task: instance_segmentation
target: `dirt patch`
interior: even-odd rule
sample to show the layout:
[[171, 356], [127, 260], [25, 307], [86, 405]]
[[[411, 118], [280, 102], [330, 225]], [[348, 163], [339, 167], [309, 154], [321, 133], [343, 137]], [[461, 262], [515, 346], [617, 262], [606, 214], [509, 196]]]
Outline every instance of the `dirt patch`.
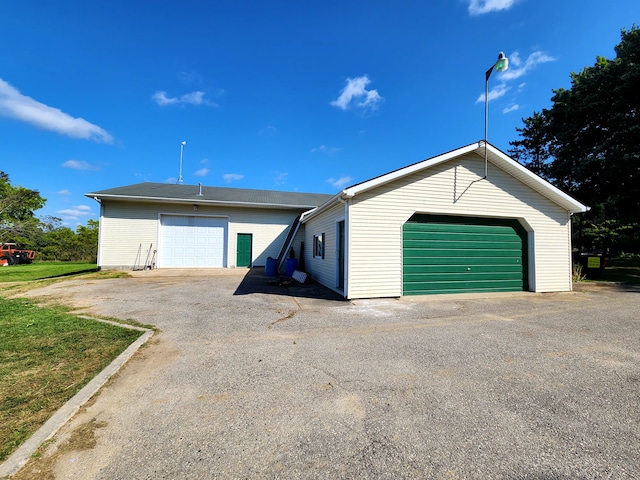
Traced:
[[[66, 453], [73, 451], [89, 450], [96, 446], [96, 430], [107, 426], [106, 422], [98, 421], [93, 417], [90, 421], [79, 426], [72, 432], [68, 439], [56, 447], [52, 446], [51, 443], [44, 444], [31, 461], [11, 478], [14, 480], [55, 480], [54, 467], [59, 458]], [[55, 448], [53, 452], [47, 452], [43, 454], [42, 450], [47, 450], [47, 447]]]
[[[55, 473], [64, 462], [60, 462], [66, 455], [75, 456], [80, 452], [87, 452], [97, 445], [96, 431], [107, 426], [108, 422], [96, 420], [103, 417], [104, 412], [110, 408], [115, 408], [125, 400], [119, 397], [115, 399], [102, 388], [97, 394], [93, 396], [67, 424], [51, 439], [45, 442], [26, 464], [10, 479], [15, 480], [51, 480], [56, 478]], [[159, 338], [155, 337], [140, 349], [128, 363], [126, 369], [122, 370], [111, 377], [105, 386], [117, 384], [122, 387], [134, 389], [149, 380], [146, 375], [165, 367], [176, 359], [180, 352]]]

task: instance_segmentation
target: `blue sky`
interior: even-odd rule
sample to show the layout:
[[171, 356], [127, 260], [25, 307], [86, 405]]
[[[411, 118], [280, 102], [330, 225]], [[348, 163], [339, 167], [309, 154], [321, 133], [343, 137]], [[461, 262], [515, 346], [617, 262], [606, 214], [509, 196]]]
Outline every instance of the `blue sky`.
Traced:
[[425, 0], [225, 1], [168, 1], [107, 0], [50, 2], [8, 0], [3, 2], [0, 33], [0, 169], [9, 174], [13, 184], [39, 190], [48, 203], [36, 214], [57, 216], [73, 228], [99, 216], [98, 203], [83, 196], [87, 192], [148, 181], [176, 183], [179, 172], [180, 143], [184, 140], [183, 179], [188, 184], [327, 193], [482, 139], [484, 132], [484, 74], [503, 50], [510, 61], [510, 69], [490, 76], [489, 141], [506, 152], [523, 118], [551, 105], [552, 89], [570, 86], [569, 73], [593, 64], [597, 55], [612, 58], [622, 30], [640, 22], [640, 3], [636, 0]]

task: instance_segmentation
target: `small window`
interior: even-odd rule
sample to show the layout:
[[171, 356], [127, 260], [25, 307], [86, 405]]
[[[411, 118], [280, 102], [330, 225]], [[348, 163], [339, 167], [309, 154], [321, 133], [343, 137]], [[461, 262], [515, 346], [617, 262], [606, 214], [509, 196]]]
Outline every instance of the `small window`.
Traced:
[[313, 254], [314, 258], [320, 258], [324, 259], [325, 257], [324, 249], [325, 243], [325, 234], [323, 233], [319, 235], [314, 235]]

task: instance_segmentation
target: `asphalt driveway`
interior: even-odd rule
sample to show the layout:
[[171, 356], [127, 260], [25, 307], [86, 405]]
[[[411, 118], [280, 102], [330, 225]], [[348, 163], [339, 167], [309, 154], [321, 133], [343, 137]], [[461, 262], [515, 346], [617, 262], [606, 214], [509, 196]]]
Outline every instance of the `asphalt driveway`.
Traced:
[[[44, 457], [52, 459], [47, 467], [58, 479], [294, 478], [426, 478], [575, 479], [640, 477], [640, 291], [582, 286], [575, 293], [545, 294], [438, 296], [417, 299], [341, 301], [325, 290], [295, 285], [280, 285], [260, 275], [243, 276], [244, 272], [191, 272], [189, 277], [149, 270], [127, 279], [66, 281], [34, 292], [80, 306], [83, 312], [135, 320], [157, 326], [161, 331], [105, 389], [58, 434]], [[96, 440], [55, 454], [56, 448], [85, 428]]]

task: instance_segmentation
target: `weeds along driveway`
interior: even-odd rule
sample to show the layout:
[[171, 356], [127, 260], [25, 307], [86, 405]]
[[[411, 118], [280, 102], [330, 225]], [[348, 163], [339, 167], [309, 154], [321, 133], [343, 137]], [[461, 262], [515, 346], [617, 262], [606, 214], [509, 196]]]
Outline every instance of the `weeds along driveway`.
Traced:
[[571, 294], [431, 297], [424, 299], [342, 301], [313, 299], [303, 287], [270, 285], [264, 278], [228, 274], [181, 277], [153, 276], [94, 281], [72, 280], [37, 291], [83, 307], [85, 312], [118, 317], [155, 325], [163, 331], [98, 396], [59, 433], [44, 458], [30, 467], [40, 475], [49, 470], [59, 478], [443, 478], [639, 478], [640, 470], [640, 291], [593, 287]]

